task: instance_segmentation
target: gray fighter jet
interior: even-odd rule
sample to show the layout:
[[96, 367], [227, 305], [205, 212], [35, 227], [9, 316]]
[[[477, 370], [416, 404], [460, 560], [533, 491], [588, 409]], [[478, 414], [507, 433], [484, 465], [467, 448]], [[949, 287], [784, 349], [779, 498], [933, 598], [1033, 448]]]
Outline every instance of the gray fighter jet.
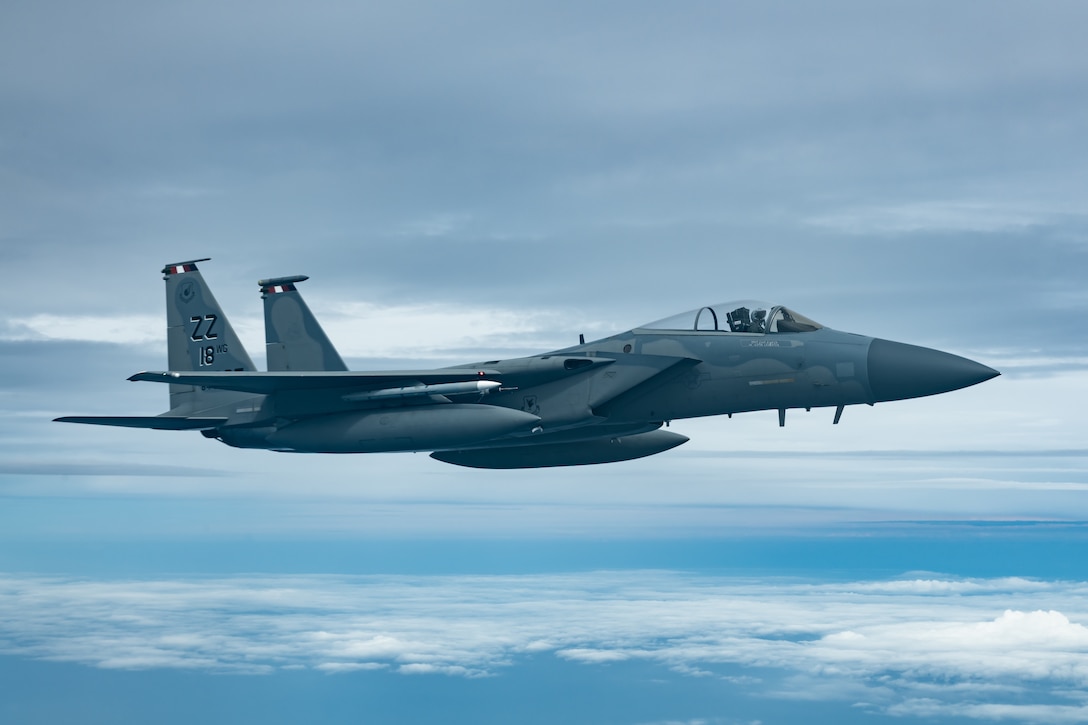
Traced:
[[498, 469], [579, 465], [623, 461], [654, 455], [685, 443], [689, 438], [661, 428], [675, 419], [777, 409], [782, 426], [788, 409], [834, 408], [836, 425], [845, 407], [934, 395], [978, 384], [1000, 373], [969, 359], [931, 349], [832, 330], [784, 306], [749, 301], [710, 305], [595, 341], [535, 356], [427, 370], [350, 372], [296, 289], [304, 275], [259, 281], [264, 301], [268, 371], [258, 373], [196, 266], [202, 259], [166, 265], [163, 271], [166, 286], [169, 372], [139, 372], [128, 379], [169, 384], [170, 410], [154, 417], [61, 417], [57, 421], [166, 430], [197, 430], [230, 446], [292, 452], [347, 453], [430, 450], [433, 459], [463, 466]]

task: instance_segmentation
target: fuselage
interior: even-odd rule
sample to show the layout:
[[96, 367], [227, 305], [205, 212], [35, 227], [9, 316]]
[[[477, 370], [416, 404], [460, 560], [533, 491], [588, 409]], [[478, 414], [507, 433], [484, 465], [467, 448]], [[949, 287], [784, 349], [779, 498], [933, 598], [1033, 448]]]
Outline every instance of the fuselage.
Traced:
[[[217, 437], [232, 445], [300, 451], [363, 452], [398, 450], [454, 450], [573, 442], [644, 433], [673, 420], [757, 411], [841, 407], [936, 394], [978, 383], [997, 374], [990, 368], [948, 353], [825, 328], [801, 332], [756, 333], [713, 330], [666, 330], [638, 328], [601, 340], [537, 356], [464, 365], [456, 369], [479, 368], [502, 385], [468, 405], [433, 405], [430, 397], [416, 405], [373, 401], [368, 405], [346, 400], [338, 391], [257, 397], [256, 411], [222, 429]], [[259, 419], [296, 421], [285, 426], [266, 429], [253, 425]], [[321, 416], [307, 416], [306, 410], [322, 410]]]

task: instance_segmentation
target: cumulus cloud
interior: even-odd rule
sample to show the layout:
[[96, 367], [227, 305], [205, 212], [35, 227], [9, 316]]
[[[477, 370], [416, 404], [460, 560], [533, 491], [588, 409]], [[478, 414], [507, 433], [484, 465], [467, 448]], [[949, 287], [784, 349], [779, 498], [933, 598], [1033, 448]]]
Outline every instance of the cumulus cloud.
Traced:
[[915, 579], [834, 583], [734, 579], [651, 571], [517, 576], [295, 576], [139, 581], [100, 581], [6, 576], [0, 579], [0, 652], [109, 668], [177, 668], [258, 673], [303, 667], [329, 673], [387, 669], [406, 675], [489, 676], [518, 665], [519, 657], [546, 653], [587, 666], [634, 660], [660, 664], [683, 676], [736, 678], [719, 670], [729, 664], [761, 668], [761, 678], [749, 680], [752, 690], [773, 697], [846, 700], [897, 715], [950, 716], [992, 719], [1073, 721], [1085, 704], [1073, 694], [1088, 685], [1088, 611], [1084, 597], [1088, 583], [1006, 579]]

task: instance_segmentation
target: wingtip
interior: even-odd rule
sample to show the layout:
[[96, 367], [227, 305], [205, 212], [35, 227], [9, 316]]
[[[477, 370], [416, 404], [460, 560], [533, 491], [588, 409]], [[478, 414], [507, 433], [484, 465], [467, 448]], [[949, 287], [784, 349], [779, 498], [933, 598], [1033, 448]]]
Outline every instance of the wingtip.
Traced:
[[161, 371], [141, 371], [130, 376], [126, 379], [131, 382], [140, 381], [156, 381], [169, 376], [169, 373]]

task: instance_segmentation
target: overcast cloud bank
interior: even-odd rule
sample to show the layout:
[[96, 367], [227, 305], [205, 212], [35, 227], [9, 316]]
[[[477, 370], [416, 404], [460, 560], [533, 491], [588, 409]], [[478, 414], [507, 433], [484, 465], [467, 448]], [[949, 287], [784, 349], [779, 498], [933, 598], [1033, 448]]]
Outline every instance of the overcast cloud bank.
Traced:
[[1088, 714], [1082, 691], [1088, 686], [1088, 583], [1020, 579], [954, 579], [939, 577], [840, 582], [734, 579], [661, 571], [635, 571], [521, 576], [259, 576], [210, 579], [111, 581], [6, 575], [0, 578], [0, 648], [5, 653], [119, 669], [182, 668], [216, 672], [270, 673], [280, 669], [303, 667], [331, 673], [372, 669], [471, 677], [498, 676], [528, 655], [549, 655], [590, 666], [628, 660], [646, 660], [691, 676], [724, 677], [717, 667], [736, 663], [750, 669], [751, 687], [770, 697], [846, 700], [883, 712], [1066, 722]]

